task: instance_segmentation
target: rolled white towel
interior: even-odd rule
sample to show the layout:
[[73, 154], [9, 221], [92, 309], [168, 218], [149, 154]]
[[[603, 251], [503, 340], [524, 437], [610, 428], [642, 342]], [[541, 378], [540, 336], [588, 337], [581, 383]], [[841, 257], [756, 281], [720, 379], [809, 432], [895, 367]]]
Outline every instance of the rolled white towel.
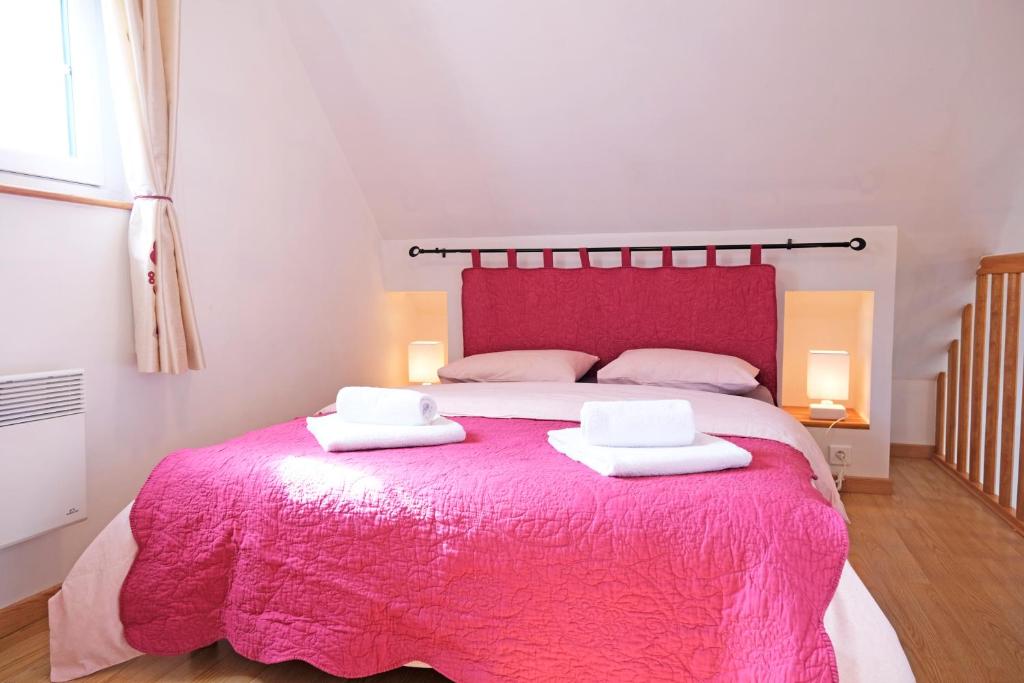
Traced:
[[688, 474], [744, 467], [750, 464], [752, 457], [748, 451], [726, 440], [699, 432], [692, 445], [679, 447], [620, 448], [591, 445], [586, 442], [579, 427], [548, 431], [548, 440], [553, 448], [604, 476], [619, 477], [635, 477]]
[[585, 402], [581, 410], [581, 428], [584, 439], [591, 445], [613, 447], [673, 447], [690, 445], [695, 440], [696, 430], [693, 410], [690, 401], [679, 399], [665, 400], [611, 401]]
[[418, 426], [432, 423], [438, 415], [436, 403], [432, 397], [414, 390], [356, 386], [342, 388], [338, 393], [336, 399], [336, 413], [343, 421], [353, 423]]

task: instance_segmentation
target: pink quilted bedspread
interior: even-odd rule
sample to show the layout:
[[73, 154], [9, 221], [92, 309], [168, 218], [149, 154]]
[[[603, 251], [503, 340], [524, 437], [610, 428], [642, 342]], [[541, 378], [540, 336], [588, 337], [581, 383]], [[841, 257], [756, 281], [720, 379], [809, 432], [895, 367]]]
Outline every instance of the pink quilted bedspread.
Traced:
[[776, 442], [745, 438], [732, 439], [755, 455], [747, 469], [695, 475], [633, 479], [604, 478], [552, 450], [545, 433], [569, 423], [511, 419], [459, 418], [469, 436], [464, 443], [436, 447], [338, 454], [323, 453], [299, 419], [257, 431], [220, 445], [172, 453], [157, 466], [135, 501], [130, 524], [140, 550], [121, 593], [121, 617], [129, 644], [149, 654], [179, 654], [227, 638], [241, 655], [266, 663], [299, 658], [337, 676], [356, 677], [394, 668], [413, 660], [424, 661], [456, 681], [837, 681], [835, 657], [821, 620], [839, 580], [849, 543], [843, 521], [810, 485], [810, 466], [797, 451]]

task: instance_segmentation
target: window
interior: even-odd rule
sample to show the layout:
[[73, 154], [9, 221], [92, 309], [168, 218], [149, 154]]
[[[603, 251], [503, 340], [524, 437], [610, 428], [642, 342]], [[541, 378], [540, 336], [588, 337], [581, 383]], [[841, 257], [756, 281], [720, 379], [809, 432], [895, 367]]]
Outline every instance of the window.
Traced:
[[98, 10], [94, 0], [0, 0], [0, 91], [3, 101], [0, 111], [0, 171], [99, 186], [102, 180], [96, 85], [96, 40], [100, 35]]

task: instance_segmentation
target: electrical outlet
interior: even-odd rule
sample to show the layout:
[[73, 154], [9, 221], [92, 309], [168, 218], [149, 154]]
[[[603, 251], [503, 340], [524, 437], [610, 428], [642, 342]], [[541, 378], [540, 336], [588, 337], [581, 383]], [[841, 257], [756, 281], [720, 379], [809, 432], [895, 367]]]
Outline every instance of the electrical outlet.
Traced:
[[847, 445], [829, 445], [828, 454], [829, 464], [834, 465], [849, 465], [852, 459], [853, 446]]

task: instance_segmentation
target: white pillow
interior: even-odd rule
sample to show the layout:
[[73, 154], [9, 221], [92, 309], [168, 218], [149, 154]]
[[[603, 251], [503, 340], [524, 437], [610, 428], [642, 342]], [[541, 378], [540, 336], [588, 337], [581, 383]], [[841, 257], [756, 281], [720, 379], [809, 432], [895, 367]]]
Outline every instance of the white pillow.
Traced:
[[597, 357], [582, 352], [567, 350], [519, 350], [477, 354], [450, 363], [439, 370], [438, 374], [443, 382], [494, 382], [543, 381], [572, 383], [581, 377], [598, 361]]
[[758, 383], [755, 378], [760, 370], [743, 360], [733, 356], [687, 350], [669, 349], [637, 349], [625, 351], [615, 360], [597, 372], [598, 383], [653, 385], [731, 394], [745, 394], [757, 387]]

